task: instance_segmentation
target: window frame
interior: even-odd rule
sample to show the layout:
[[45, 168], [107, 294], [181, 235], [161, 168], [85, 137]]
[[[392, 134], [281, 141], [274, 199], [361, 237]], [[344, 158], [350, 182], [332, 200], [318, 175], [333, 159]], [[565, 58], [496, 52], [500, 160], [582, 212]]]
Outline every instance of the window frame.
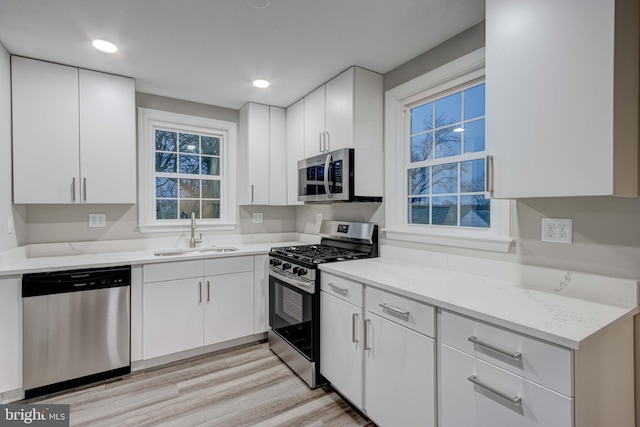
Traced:
[[[407, 174], [410, 157], [410, 152], [408, 121], [407, 117], [410, 107], [421, 101], [449, 91], [485, 76], [485, 49], [483, 48], [455, 60], [385, 92], [385, 210], [386, 226], [383, 230], [387, 239], [504, 252], [510, 251], [514, 240], [510, 235], [510, 212], [512, 201], [491, 199], [491, 226], [487, 228], [414, 224], [408, 223], [408, 195]], [[485, 141], [485, 155], [491, 155], [490, 141]]]
[[156, 220], [155, 161], [155, 129], [208, 135], [213, 134], [221, 135], [223, 139], [220, 150], [222, 155], [220, 165], [221, 173], [219, 177], [220, 183], [220, 218], [212, 219], [198, 219], [198, 230], [235, 230], [237, 226], [236, 179], [236, 166], [237, 124], [232, 122], [138, 107], [138, 165], [139, 169], [138, 186], [138, 228], [141, 233], [156, 232], [181, 232], [190, 229], [190, 222], [184, 219], [168, 220]]

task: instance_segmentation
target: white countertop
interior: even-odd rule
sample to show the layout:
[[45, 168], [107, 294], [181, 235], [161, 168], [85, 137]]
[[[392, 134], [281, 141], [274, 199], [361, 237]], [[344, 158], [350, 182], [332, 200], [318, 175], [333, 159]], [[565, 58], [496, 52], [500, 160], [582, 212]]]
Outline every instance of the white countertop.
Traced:
[[[612, 301], [602, 302], [562, 294], [563, 289], [551, 291], [526, 287], [514, 282], [441, 268], [384, 258], [371, 259], [325, 264], [321, 265], [321, 270], [409, 297], [448, 310], [475, 318], [572, 349], [579, 349], [581, 343], [617, 322], [639, 312], [637, 305], [637, 281], [620, 279], [597, 278], [605, 289], [608, 285], [621, 287], [631, 300], [628, 304], [618, 304]], [[593, 276], [577, 274], [571, 286], [579, 288], [581, 276], [587, 277], [584, 282], [593, 281]]]
[[199, 259], [243, 256], [265, 254], [273, 247], [297, 245], [308, 242], [303, 236], [297, 240], [279, 240], [249, 243], [233, 240], [227, 240], [215, 245], [205, 244], [199, 245], [197, 249], [205, 249], [209, 247], [236, 247], [238, 251], [221, 253], [209, 252], [187, 253], [179, 255], [165, 256], [156, 256], [153, 252], [185, 249], [185, 245], [181, 242], [177, 243], [165, 240], [153, 242], [149, 241], [143, 242], [130, 241], [106, 242], [97, 245], [92, 242], [43, 245], [19, 248], [4, 254], [0, 260], [0, 276], [12, 276], [31, 273], [124, 265], [137, 265]]

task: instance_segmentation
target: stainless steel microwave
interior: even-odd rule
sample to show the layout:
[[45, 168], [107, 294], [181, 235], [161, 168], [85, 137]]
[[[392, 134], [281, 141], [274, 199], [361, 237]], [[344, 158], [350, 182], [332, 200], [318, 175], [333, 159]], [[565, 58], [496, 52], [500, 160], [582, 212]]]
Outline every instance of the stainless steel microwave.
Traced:
[[383, 189], [382, 153], [365, 150], [360, 151], [350, 148], [345, 148], [298, 161], [298, 201], [310, 202], [381, 202]]

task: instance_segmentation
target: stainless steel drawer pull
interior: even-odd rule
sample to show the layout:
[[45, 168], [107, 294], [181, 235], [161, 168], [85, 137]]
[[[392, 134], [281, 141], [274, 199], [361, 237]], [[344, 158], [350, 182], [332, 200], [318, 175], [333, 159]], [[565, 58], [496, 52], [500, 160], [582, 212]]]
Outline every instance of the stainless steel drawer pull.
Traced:
[[467, 339], [474, 344], [485, 348], [495, 352], [512, 359], [518, 361], [522, 360], [522, 354], [519, 352], [513, 352], [499, 348], [497, 347], [479, 340], [475, 336], [471, 336]]
[[352, 343], [356, 343], [358, 342], [358, 338], [356, 336], [356, 327], [359, 316], [358, 313], [353, 313], [352, 316]]
[[483, 383], [477, 379], [476, 375], [472, 375], [468, 377], [468, 381], [506, 400], [515, 405], [522, 406], [522, 398], [519, 396], [512, 397], [500, 391], [495, 388]]
[[368, 341], [369, 341], [368, 336], [368, 328], [370, 327], [371, 321], [370, 319], [366, 319], [365, 321], [364, 328], [364, 350], [371, 350], [371, 347]]
[[385, 310], [385, 309], [394, 313], [405, 317], [409, 317], [410, 311], [408, 310], [404, 310], [396, 308], [397, 307], [390, 306], [385, 303], [380, 303], [379, 306]]
[[328, 286], [335, 290], [335, 291], [339, 292], [343, 294], [347, 294], [348, 293], [348, 289], [344, 288], [338, 286], [333, 283], [328, 283]]

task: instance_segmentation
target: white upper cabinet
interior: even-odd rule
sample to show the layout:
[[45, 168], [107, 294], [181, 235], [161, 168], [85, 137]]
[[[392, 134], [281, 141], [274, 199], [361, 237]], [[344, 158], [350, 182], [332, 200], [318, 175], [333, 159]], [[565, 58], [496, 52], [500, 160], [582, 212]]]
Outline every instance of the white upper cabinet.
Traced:
[[240, 109], [239, 124], [239, 161], [241, 173], [238, 177], [239, 187], [239, 200], [241, 205], [285, 205], [287, 200], [286, 175], [286, 112], [282, 108], [253, 103], [248, 103]]
[[551, 0], [486, 0], [486, 92], [487, 140], [494, 159], [494, 196], [498, 198], [616, 195], [633, 197], [638, 195], [638, 27], [639, 13], [637, 0], [571, 0], [559, 2]]
[[358, 67], [352, 67], [347, 70], [314, 91], [304, 98], [304, 158], [311, 157], [319, 154], [344, 148], [352, 148], [382, 151], [383, 107], [383, 79], [381, 75]]
[[298, 161], [304, 159], [304, 129], [304, 113], [305, 107], [303, 98], [287, 108], [286, 113], [286, 152], [287, 164], [286, 168], [287, 174], [287, 205], [300, 205], [304, 203], [298, 201]]
[[12, 89], [14, 202], [29, 204], [115, 203], [132, 204], [136, 202], [135, 117], [135, 83], [132, 79], [19, 57], [12, 57]]

